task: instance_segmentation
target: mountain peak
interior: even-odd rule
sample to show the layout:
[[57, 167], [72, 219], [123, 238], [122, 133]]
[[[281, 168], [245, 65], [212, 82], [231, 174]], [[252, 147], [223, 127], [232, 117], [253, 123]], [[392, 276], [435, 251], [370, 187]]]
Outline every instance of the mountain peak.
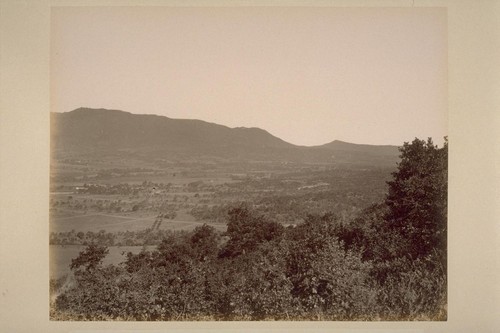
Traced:
[[343, 141], [339, 140], [335, 140], [331, 142], [317, 147], [322, 148], [333, 150], [337, 150], [354, 151], [370, 153], [376, 152], [380, 154], [393, 155], [398, 155], [399, 153], [398, 146], [386, 145], [381, 145], [359, 144], [350, 143]]

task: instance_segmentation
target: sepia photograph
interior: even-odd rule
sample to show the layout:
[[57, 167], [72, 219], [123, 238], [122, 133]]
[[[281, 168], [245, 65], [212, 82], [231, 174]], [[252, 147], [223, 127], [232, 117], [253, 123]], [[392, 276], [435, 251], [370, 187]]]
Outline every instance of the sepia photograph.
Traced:
[[447, 46], [446, 9], [440, 8], [366, 8], [256, 7], [194, 8], [144, 7], [58, 7], [51, 11], [50, 260], [50, 320], [193, 321], [315, 320], [322, 321], [444, 321], [447, 317], [447, 204], [448, 179], [447, 104]]
[[170, 0], [46, 0], [34, 1], [2, 0], [0, 8], [0, 332], [104, 333], [147, 332], [358, 332], [427, 333], [496, 332], [500, 324], [500, 244], [498, 220], [500, 205], [498, 87], [500, 48], [498, 29], [500, 6], [494, 2], [466, 0], [286, 0], [282, 1]]
[[447, 75], [446, 10], [442, 8], [366, 8], [228, 7], [224, 8], [62, 7], [51, 10], [51, 29], [50, 308], [50, 320], [215, 321], [266, 320], [383, 321], [442, 321], [447, 319]]

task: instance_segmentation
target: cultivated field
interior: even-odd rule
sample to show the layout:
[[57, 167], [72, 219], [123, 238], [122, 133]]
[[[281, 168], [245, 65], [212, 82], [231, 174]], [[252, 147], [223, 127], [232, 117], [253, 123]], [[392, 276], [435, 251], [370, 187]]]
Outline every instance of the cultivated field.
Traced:
[[[77, 232], [97, 231], [104, 230], [105, 232], [138, 231], [153, 227], [152, 226], [156, 220], [156, 216], [138, 217], [103, 214], [97, 214], [87, 214], [64, 217], [52, 217], [50, 220], [50, 228], [51, 232], [68, 232], [73, 230]], [[200, 221], [196, 221], [192, 216], [185, 214], [185, 216], [179, 216], [186, 219], [179, 219], [163, 220], [158, 229], [167, 230], [190, 230], [206, 222]], [[220, 223], [212, 223], [211, 225], [221, 231], [225, 229], [225, 225]]]
[[72, 230], [85, 232], [90, 231], [95, 231], [104, 230], [107, 232], [116, 232], [122, 230], [128, 230], [132, 231], [141, 230], [150, 227], [154, 221], [155, 217], [154, 216], [139, 218], [125, 216], [102, 214], [85, 214], [66, 217], [52, 217], [50, 221], [50, 230], [53, 232], [67, 232]]

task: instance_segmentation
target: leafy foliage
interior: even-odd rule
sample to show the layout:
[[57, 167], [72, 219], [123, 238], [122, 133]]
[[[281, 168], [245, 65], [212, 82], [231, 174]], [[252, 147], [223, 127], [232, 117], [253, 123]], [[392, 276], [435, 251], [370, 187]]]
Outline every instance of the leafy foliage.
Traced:
[[390, 228], [397, 231], [401, 236], [404, 242], [400, 254], [414, 259], [423, 257], [435, 250], [445, 251], [446, 247], [447, 209], [447, 173], [448, 145], [446, 140], [443, 148], [437, 148], [430, 138], [426, 141], [415, 139], [411, 144], [405, 143], [401, 150], [401, 161], [398, 166], [397, 172], [393, 173], [393, 180], [389, 182], [389, 189], [386, 201], [389, 211], [386, 218]]
[[292, 294], [299, 300], [303, 309], [303, 315], [320, 314], [327, 319], [349, 319], [362, 313], [363, 305], [367, 300], [363, 297], [369, 294], [367, 281], [371, 263], [362, 261], [361, 254], [357, 251], [345, 248], [344, 243], [338, 239], [339, 223], [338, 219], [330, 214], [321, 216], [309, 216], [305, 222], [289, 231], [287, 241], [287, 273], [293, 284]]
[[228, 214], [229, 215], [226, 235], [230, 238], [221, 253], [221, 257], [232, 257], [247, 253], [256, 250], [259, 244], [270, 241], [279, 237], [283, 234], [284, 228], [281, 224], [266, 219], [262, 216], [258, 216], [252, 213], [248, 207], [242, 206], [231, 209]]
[[77, 269], [83, 266], [87, 270], [93, 270], [97, 268], [102, 262], [102, 261], [109, 252], [108, 248], [104, 246], [100, 246], [95, 244], [90, 244], [85, 250], [80, 253], [78, 257], [72, 260], [70, 267], [72, 269]]

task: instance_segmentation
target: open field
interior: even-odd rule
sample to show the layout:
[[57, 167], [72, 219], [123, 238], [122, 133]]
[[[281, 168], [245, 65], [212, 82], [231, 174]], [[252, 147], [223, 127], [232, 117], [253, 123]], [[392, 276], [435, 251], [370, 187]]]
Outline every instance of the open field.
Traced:
[[[140, 231], [151, 227], [155, 221], [156, 216], [140, 217], [139, 218], [128, 216], [112, 215], [111, 214], [87, 214], [65, 217], [52, 217], [50, 221], [50, 228], [51, 232], [67, 232], [73, 230], [76, 232], [98, 231], [102, 230], [113, 233], [124, 231]], [[206, 222], [201, 221], [197, 221], [191, 216], [180, 216], [181, 219], [164, 219], [158, 229], [167, 230], [191, 230], [198, 226], [202, 225]], [[225, 230], [226, 225], [219, 223], [211, 223], [212, 226], [221, 231]]]
[[[49, 252], [50, 250], [50, 278], [58, 278], [70, 272], [70, 268], [71, 260], [77, 257], [81, 251], [86, 247], [82, 245], [50, 245]], [[144, 246], [109, 246], [109, 253], [103, 261], [104, 266], [110, 264], [117, 265], [124, 261], [126, 257], [126, 253], [131, 252], [135, 254], [139, 253]], [[146, 249], [150, 250], [155, 248], [155, 246], [147, 246]]]
[[155, 219], [154, 216], [139, 218], [125, 216], [102, 214], [85, 214], [67, 217], [51, 217], [50, 222], [50, 228], [51, 232], [65, 232], [73, 230], [86, 232], [104, 230], [107, 232], [116, 232], [124, 230], [134, 231], [146, 229], [152, 225]]
[[[159, 229], [166, 230], [187, 230], [185, 231], [193, 230], [195, 227], [200, 226], [206, 223], [207, 222], [199, 221], [192, 221], [170, 220], [164, 220], [161, 225]], [[210, 223], [209, 225], [220, 231], [225, 231], [226, 229], [226, 225], [222, 223]]]

